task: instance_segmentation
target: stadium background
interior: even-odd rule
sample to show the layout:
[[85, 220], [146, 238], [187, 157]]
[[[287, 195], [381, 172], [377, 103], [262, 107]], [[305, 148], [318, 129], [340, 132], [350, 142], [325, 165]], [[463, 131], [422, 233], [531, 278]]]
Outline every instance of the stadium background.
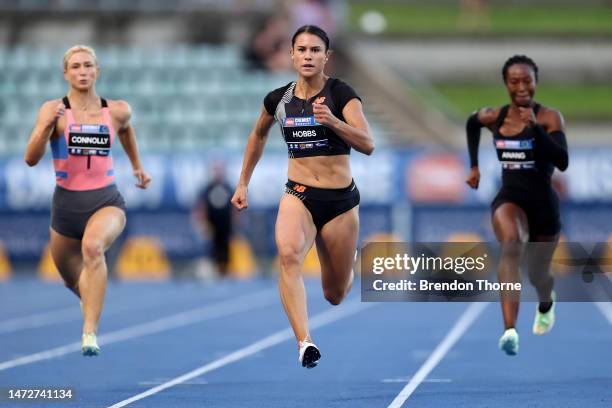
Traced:
[[[346, 80], [360, 93], [378, 146], [371, 157], [353, 153], [350, 161], [361, 192], [361, 243], [374, 239], [425, 240], [493, 240], [488, 206], [498, 186], [500, 170], [486, 130], [481, 141], [481, 189], [468, 190], [464, 122], [476, 107], [507, 103], [500, 70], [505, 60], [514, 53], [528, 54], [541, 68], [537, 100], [564, 112], [571, 157], [568, 171], [554, 176], [562, 201], [564, 239], [589, 242], [610, 240], [612, 193], [612, 6], [609, 0], [382, 0], [277, 1], [267, 0], [0, 0], [0, 407], [18, 404], [5, 398], [9, 388], [69, 388], [75, 391], [74, 401], [37, 401], [36, 406], [123, 407], [237, 407], [492, 407], [611, 407], [612, 302], [559, 302], [555, 330], [543, 337], [530, 335], [534, 304], [522, 303], [517, 329], [521, 335], [520, 354], [511, 358], [498, 350], [498, 339], [503, 329], [498, 303], [363, 302], [356, 286], [341, 305], [333, 308], [324, 299], [318, 278], [306, 279], [310, 328], [324, 356], [316, 370], [304, 370], [297, 362], [294, 339], [278, 295], [273, 238], [274, 217], [285, 179], [287, 156], [278, 129], [274, 127], [250, 187], [250, 208], [239, 216], [231, 267], [233, 276], [251, 278], [215, 280], [207, 242], [194, 223], [193, 204], [199, 190], [208, 181], [213, 163], [225, 162], [230, 183], [236, 182], [246, 139], [266, 93], [296, 77], [281, 68], [288, 65], [288, 41], [296, 25], [318, 23], [330, 31], [334, 53], [328, 73]], [[80, 42], [96, 48], [102, 72], [96, 87], [101, 96], [129, 101], [143, 162], [154, 179], [149, 191], [136, 190], [128, 162], [119, 145], [114, 151], [117, 180], [129, 206], [127, 229], [107, 255], [111, 273], [98, 338], [103, 354], [94, 360], [80, 356], [82, 315], [77, 298], [60, 285], [45, 250], [49, 237], [49, 207], [54, 186], [50, 154], [36, 167], [28, 168], [22, 157], [38, 109], [44, 100], [62, 96], [68, 91], [62, 76], [62, 52]], [[304, 268], [308, 275], [318, 275], [317, 257], [310, 255]]]
[[[102, 69], [96, 88], [101, 97], [127, 100], [133, 107], [133, 121], [145, 169], [154, 177], [149, 190], [136, 190], [128, 161], [118, 145], [114, 150], [117, 182], [128, 203], [128, 223], [123, 235], [108, 255], [113, 276], [124, 279], [211, 278], [207, 239], [196, 227], [192, 210], [198, 193], [208, 180], [212, 162], [225, 162], [229, 182], [236, 184], [247, 137], [266, 93], [292, 80], [296, 75], [281, 68], [288, 59], [288, 41], [297, 24], [314, 21], [328, 29], [332, 35], [333, 63], [326, 73], [347, 80], [361, 96], [378, 146], [371, 158], [353, 153], [350, 163], [361, 192], [361, 243], [374, 239], [441, 241], [452, 239], [493, 239], [488, 205], [500, 183], [500, 171], [486, 130], [481, 141], [481, 188], [471, 192], [464, 183], [468, 165], [463, 127], [466, 116], [475, 108], [507, 102], [500, 71], [505, 59], [516, 53], [530, 55], [540, 67], [540, 80], [536, 100], [565, 114], [571, 162], [567, 173], [555, 173], [555, 183], [563, 200], [564, 239], [575, 241], [608, 241], [612, 233], [612, 75], [612, 9], [607, 1], [411, 1], [229, 1], [183, 0], [173, 1], [19, 0], [0, 2], [0, 269], [0, 278], [26, 278], [38, 273], [49, 279], [57, 278], [45, 250], [48, 241], [49, 210], [54, 183], [50, 154], [33, 169], [23, 162], [23, 151], [42, 101], [64, 95], [68, 91], [62, 75], [62, 53], [77, 42], [94, 46]], [[230, 268], [237, 277], [268, 276], [275, 274], [274, 221], [286, 174], [286, 150], [275, 126], [249, 188], [250, 209], [239, 215]], [[279, 42], [257, 67], [252, 62], [253, 41], [262, 33]], [[306, 272], [318, 274], [315, 258], [309, 257]], [[262, 67], [267, 57], [277, 59]]]

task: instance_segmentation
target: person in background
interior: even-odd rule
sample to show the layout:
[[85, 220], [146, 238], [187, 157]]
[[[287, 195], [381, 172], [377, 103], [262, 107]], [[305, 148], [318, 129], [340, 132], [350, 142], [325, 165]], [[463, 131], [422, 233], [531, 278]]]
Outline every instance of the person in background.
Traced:
[[211, 170], [212, 176], [210, 181], [205, 186], [200, 193], [195, 206], [196, 219], [203, 230], [207, 233], [212, 245], [212, 256], [218, 272], [220, 276], [224, 277], [228, 275], [229, 252], [229, 246], [232, 233], [232, 211], [231, 198], [233, 193], [233, 189], [226, 180], [224, 163], [217, 162], [213, 165]]

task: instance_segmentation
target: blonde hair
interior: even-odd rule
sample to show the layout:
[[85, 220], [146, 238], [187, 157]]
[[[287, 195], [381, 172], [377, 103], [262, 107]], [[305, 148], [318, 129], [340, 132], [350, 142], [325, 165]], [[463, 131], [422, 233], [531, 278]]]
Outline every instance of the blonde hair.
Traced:
[[75, 45], [67, 50], [64, 55], [64, 70], [67, 70], [68, 62], [71, 56], [79, 52], [85, 52], [91, 55], [94, 59], [95, 65], [98, 66], [97, 56], [96, 55], [94, 49], [88, 46], [84, 45]]

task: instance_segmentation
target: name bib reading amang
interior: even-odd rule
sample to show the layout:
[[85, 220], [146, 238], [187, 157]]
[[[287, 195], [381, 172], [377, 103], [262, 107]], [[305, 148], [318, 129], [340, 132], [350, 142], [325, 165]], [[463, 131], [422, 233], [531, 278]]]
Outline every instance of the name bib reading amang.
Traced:
[[327, 149], [329, 146], [329, 142], [325, 134], [324, 126], [316, 122], [313, 115], [308, 117], [288, 117], [283, 120], [283, 132], [284, 138], [290, 151], [317, 149]]
[[69, 127], [68, 144], [68, 150], [71, 155], [86, 155], [108, 156], [110, 152], [111, 142], [109, 127], [105, 125], [82, 125], [74, 124]]

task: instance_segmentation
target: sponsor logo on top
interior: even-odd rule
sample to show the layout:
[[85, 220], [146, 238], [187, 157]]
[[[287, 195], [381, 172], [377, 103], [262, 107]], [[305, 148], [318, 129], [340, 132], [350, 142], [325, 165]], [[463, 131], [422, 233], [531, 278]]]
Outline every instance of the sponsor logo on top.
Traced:
[[495, 140], [495, 147], [499, 149], [525, 150], [532, 149], [533, 147], [533, 140], [529, 139], [530, 140]]
[[80, 133], [95, 134], [109, 134], [109, 127], [106, 125], [99, 125], [77, 124], [72, 124], [69, 129], [70, 132]]
[[284, 126], [287, 127], [311, 126], [318, 125], [313, 115], [308, 117], [289, 117], [285, 118], [284, 122]]

